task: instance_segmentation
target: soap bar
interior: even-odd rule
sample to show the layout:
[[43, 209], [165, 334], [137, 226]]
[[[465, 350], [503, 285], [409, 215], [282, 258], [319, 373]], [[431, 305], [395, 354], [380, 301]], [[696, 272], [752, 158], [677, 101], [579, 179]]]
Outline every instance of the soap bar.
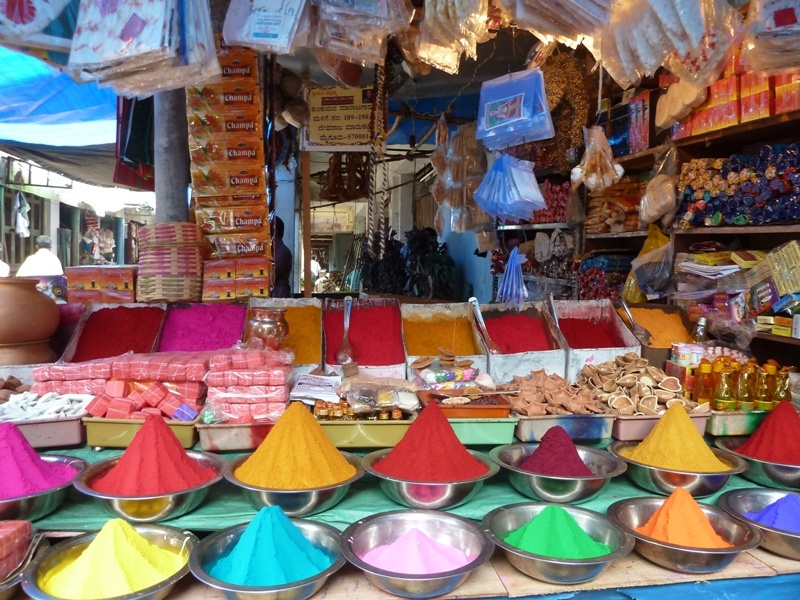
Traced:
[[31, 539], [31, 525], [29, 521], [18, 521], [0, 521], [0, 581], [5, 580], [8, 575], [21, 563], [24, 557]]

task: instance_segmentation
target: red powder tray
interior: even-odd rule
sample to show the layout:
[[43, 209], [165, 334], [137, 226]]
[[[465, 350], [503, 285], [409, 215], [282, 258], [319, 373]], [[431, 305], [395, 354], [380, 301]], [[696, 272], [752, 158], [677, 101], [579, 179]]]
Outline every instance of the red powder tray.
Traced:
[[[464, 404], [451, 406], [440, 404], [443, 413], [448, 419], [455, 418], [487, 418], [491, 419], [504, 418], [508, 418], [510, 414], [512, 406], [508, 399], [501, 395], [491, 397], [496, 399], [496, 404], [492, 405], [478, 404]], [[417, 395], [424, 407], [431, 401], [436, 401], [436, 397], [428, 390], [419, 390]], [[457, 395], [457, 392], [452, 394]]]
[[[144, 424], [144, 420], [132, 419], [118, 419], [86, 417], [82, 419], [86, 427], [86, 441], [89, 446], [98, 447], [127, 448], [140, 428]], [[189, 422], [174, 420], [165, 420], [180, 442], [183, 448], [192, 448], [196, 441], [196, 431], [195, 426], [199, 420], [199, 417], [193, 421]]]

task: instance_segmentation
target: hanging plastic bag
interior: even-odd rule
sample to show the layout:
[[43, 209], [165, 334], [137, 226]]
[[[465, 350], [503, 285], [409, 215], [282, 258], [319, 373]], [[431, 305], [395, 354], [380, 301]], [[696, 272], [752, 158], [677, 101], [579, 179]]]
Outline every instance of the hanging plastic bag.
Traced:
[[249, 47], [264, 53], [286, 54], [290, 51], [306, 4], [306, 0], [231, 0], [226, 15], [223, 27], [223, 36], [226, 44]]
[[642, 291], [649, 299], [655, 297], [666, 291], [670, 285], [673, 263], [673, 245], [671, 241], [666, 244], [638, 257], [632, 261], [632, 270], [635, 275], [637, 283]]
[[507, 155], [503, 155], [496, 160], [478, 188], [474, 191], [474, 200], [481, 209], [493, 217], [503, 220], [516, 221], [533, 219], [533, 213], [546, 207], [546, 203], [541, 193], [533, 171], [533, 163], [516, 159]]
[[511, 252], [507, 261], [504, 274], [498, 289], [496, 301], [506, 303], [515, 306], [519, 309], [528, 297], [528, 292], [523, 278], [522, 265], [526, 261], [525, 256], [519, 253], [518, 248], [514, 248]]
[[568, 194], [565, 210], [566, 222], [570, 228], [574, 228], [583, 224], [586, 218], [586, 213], [583, 202], [577, 189], [572, 188]]
[[678, 198], [677, 192], [678, 156], [677, 149], [673, 143], [669, 143], [659, 149], [655, 156], [655, 161], [652, 178], [648, 183], [644, 194], [640, 202], [639, 213], [640, 222], [650, 224], [671, 213], [673, 219], [677, 208]]
[[624, 169], [614, 160], [613, 153], [603, 130], [596, 125], [588, 129], [584, 128], [584, 137], [586, 144], [586, 149], [581, 162], [578, 166], [572, 169], [571, 176], [572, 185], [576, 188], [582, 183], [592, 192], [601, 192], [610, 186], [618, 182], [624, 173]]
[[[664, 235], [659, 227], [655, 225], [650, 225], [647, 237], [639, 254], [639, 258], [655, 250], [668, 244], [671, 239]], [[629, 303], [642, 303], [647, 301], [647, 298], [641, 290], [638, 284], [633, 268], [629, 274], [626, 280], [621, 293], [622, 297]]]
[[800, 4], [795, 0], [751, 0], [747, 18], [748, 29], [744, 45], [745, 51], [745, 61], [749, 71], [771, 71], [800, 68], [800, 54], [797, 50], [800, 43]]
[[552, 138], [555, 134], [545, 91], [543, 75], [538, 68], [519, 72], [484, 82], [481, 87], [478, 115], [477, 136], [487, 148], [498, 150], [523, 143]]

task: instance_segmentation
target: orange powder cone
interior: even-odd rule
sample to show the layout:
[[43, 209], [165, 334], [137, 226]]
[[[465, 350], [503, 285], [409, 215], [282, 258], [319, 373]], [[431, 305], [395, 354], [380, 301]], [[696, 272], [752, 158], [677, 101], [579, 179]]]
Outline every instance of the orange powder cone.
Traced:
[[732, 546], [716, 533], [700, 507], [691, 495], [683, 488], [679, 487], [669, 496], [663, 504], [652, 516], [646, 524], [636, 529], [639, 533], [667, 543], [698, 548], [727, 548]]

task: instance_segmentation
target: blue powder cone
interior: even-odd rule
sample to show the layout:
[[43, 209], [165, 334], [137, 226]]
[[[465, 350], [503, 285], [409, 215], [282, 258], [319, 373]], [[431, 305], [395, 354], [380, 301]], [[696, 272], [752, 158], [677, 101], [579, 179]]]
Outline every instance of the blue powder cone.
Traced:
[[254, 587], [275, 586], [299, 581], [313, 576], [330, 567], [333, 562], [332, 558], [312, 545], [278, 506], [262, 508], [245, 530], [233, 548], [217, 560], [215, 564], [206, 566], [210, 575], [215, 578], [231, 584]]
[[760, 511], [751, 513], [745, 513], [746, 517], [758, 522], [769, 527], [795, 533], [800, 533], [800, 497], [792, 494], [787, 495], [766, 507]]

